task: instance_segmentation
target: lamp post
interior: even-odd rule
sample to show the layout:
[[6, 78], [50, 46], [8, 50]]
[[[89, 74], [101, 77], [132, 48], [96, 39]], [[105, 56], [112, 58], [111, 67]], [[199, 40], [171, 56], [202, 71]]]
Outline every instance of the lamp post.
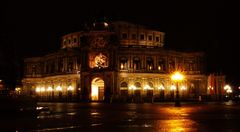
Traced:
[[59, 100], [59, 101], [63, 101], [61, 100], [62, 98], [62, 87], [61, 86], [57, 86], [56, 91], [58, 91], [58, 94], [59, 98], [58, 96]]
[[131, 95], [132, 95], [131, 100], [132, 104], [134, 100], [133, 101], [134, 95], [134, 91], [136, 88], [136, 86], [132, 85], [129, 87], [129, 90], [131, 90]]
[[226, 90], [227, 96], [230, 100], [231, 99], [230, 96], [231, 92], [232, 94], [232, 89], [229, 85], [225, 85], [224, 88], [225, 92]]
[[69, 85], [67, 89], [68, 93], [68, 100], [71, 101], [72, 101], [72, 96], [74, 88], [70, 85], [70, 87]]
[[163, 101], [164, 99], [164, 91], [165, 89], [163, 85], [160, 85], [158, 88], [159, 92], [160, 90], [159, 95], [159, 99]]
[[181, 88], [180, 88], [182, 92], [182, 99], [184, 100], [185, 99], [184, 95], [184, 91], [185, 92], [187, 88], [185, 86], [181, 86]]
[[171, 76], [171, 81], [172, 79], [175, 83], [176, 81], [176, 94], [175, 105], [176, 107], [180, 107], [181, 106], [180, 102], [180, 98], [179, 93], [178, 83], [184, 79], [184, 76], [178, 71], [174, 72]]
[[50, 85], [47, 89], [48, 93], [48, 100], [50, 100], [54, 97], [52, 97], [53, 89]]

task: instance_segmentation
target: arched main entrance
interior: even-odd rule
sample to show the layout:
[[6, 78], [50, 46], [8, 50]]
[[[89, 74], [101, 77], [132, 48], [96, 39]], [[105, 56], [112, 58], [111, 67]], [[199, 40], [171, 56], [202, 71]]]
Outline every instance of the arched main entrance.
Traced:
[[91, 83], [91, 100], [94, 101], [103, 101], [104, 99], [104, 83], [103, 79], [102, 79], [98, 77], [97, 77], [93, 79]]

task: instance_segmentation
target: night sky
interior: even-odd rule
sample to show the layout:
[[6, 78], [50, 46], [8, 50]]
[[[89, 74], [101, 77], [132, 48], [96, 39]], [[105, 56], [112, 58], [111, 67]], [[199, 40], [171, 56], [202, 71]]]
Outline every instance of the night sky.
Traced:
[[15, 78], [21, 76], [21, 63], [24, 57], [29, 57], [42, 55], [53, 52], [60, 48], [60, 39], [62, 35], [81, 30], [83, 23], [90, 23], [96, 18], [105, 16], [108, 21], [122, 20], [141, 24], [162, 31], [166, 33], [165, 48], [174, 49], [182, 51], [202, 51], [206, 53], [207, 67], [207, 73], [213, 72], [226, 74], [228, 83], [234, 85], [239, 84], [240, 80], [238, 76], [240, 66], [238, 57], [239, 57], [238, 47], [239, 43], [238, 39], [239, 11], [237, 4], [222, 0], [208, 0], [190, 1], [178, 0], [174, 1], [162, 0], [150, 1], [152, 0], [142, 1], [138, 0], [134, 1], [115, 0], [107, 1], [100, 0], [96, 2], [90, 0], [87, 2], [81, 2], [83, 0], [62, 2], [58, 1], [46, 1], [42, 0], [36, 1], [24, 1], [12, 1], [0, 3], [0, 57], [1, 63], [0, 77], [5, 78], [10, 82], [14, 82]]

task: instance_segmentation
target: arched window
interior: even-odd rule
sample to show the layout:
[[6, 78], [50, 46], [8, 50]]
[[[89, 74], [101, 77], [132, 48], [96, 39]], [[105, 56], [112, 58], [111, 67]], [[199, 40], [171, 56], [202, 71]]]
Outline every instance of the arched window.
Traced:
[[151, 57], [148, 57], [147, 60], [146, 64], [147, 62], [147, 70], [153, 70], [153, 65], [154, 67], [153, 60]]
[[195, 62], [194, 61], [190, 61], [189, 64], [189, 69], [190, 71], [194, 71], [195, 69]]
[[34, 76], [36, 73], [36, 65], [32, 65], [32, 75]]
[[127, 58], [125, 57], [121, 57], [120, 60], [120, 66], [119, 66], [121, 70], [127, 69]]
[[68, 39], [68, 44], [71, 44], [71, 38]]
[[141, 66], [140, 59], [139, 57], [134, 57], [133, 60], [133, 69], [136, 70], [140, 70]]
[[175, 69], [175, 64], [174, 60], [170, 59], [169, 62], [169, 71], [174, 71]]
[[136, 99], [141, 97], [141, 83], [139, 82], [135, 82], [135, 84], [134, 84], [136, 88], [134, 91], [134, 96]]
[[128, 39], [128, 34], [126, 33], [122, 33], [122, 39]]
[[146, 96], [149, 98], [153, 96], [153, 86], [152, 82], [148, 82], [146, 86], [145, 87], [146, 92]]
[[196, 91], [194, 83], [190, 83], [189, 92], [191, 94], [195, 94], [196, 92]]
[[136, 88], [141, 88], [141, 83], [137, 82], [134, 84]]
[[128, 83], [126, 82], [122, 82], [120, 85], [120, 94], [123, 99], [126, 100], [128, 96]]
[[72, 58], [69, 58], [68, 61], [68, 69], [67, 67], [69, 73], [70, 72], [73, 70], [73, 62]]
[[163, 59], [159, 59], [158, 64], [158, 70], [161, 71], [165, 71], [165, 60]]
[[65, 38], [63, 41], [63, 48], [66, 48], [67, 44], [67, 40]]
[[125, 87], [123, 88], [128, 87], [128, 84], [126, 82], [122, 82], [120, 86], [121, 87]]
[[148, 82], [149, 87], [152, 89], [153, 89], [153, 83], [152, 82]]

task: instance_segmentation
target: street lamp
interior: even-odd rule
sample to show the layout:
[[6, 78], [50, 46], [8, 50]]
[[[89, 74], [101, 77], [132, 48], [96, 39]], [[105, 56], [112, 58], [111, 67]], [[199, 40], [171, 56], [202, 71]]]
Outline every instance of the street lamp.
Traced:
[[72, 97], [73, 93], [72, 93], [74, 89], [71, 85], [69, 86], [68, 86], [67, 90], [68, 92], [68, 96], [69, 100], [72, 100]]
[[224, 88], [224, 89], [226, 92], [228, 97], [230, 98], [230, 94], [232, 93], [232, 89], [229, 85], [225, 85]]
[[61, 86], [57, 86], [56, 91], [58, 91], [58, 95], [59, 97], [58, 96], [59, 100], [62, 98], [62, 87]]
[[48, 93], [48, 95], [49, 101], [52, 97], [53, 99], [53, 89], [50, 85], [47, 89]]
[[180, 101], [179, 90], [178, 86], [178, 82], [182, 81], [184, 79], [184, 75], [182, 74], [178, 71], [174, 72], [171, 76], [171, 81], [172, 79], [175, 83], [176, 81], [176, 94], [175, 105], [176, 107], [180, 107], [181, 106]]
[[133, 102], [134, 89], [135, 90], [136, 90], [136, 86], [132, 85], [128, 88], [128, 89], [132, 91], [131, 94], [132, 92], [132, 97], [131, 102]]
[[160, 85], [158, 88], [159, 92], [160, 90], [159, 94], [160, 100], [164, 100], [164, 91], [165, 89], [163, 85]]

